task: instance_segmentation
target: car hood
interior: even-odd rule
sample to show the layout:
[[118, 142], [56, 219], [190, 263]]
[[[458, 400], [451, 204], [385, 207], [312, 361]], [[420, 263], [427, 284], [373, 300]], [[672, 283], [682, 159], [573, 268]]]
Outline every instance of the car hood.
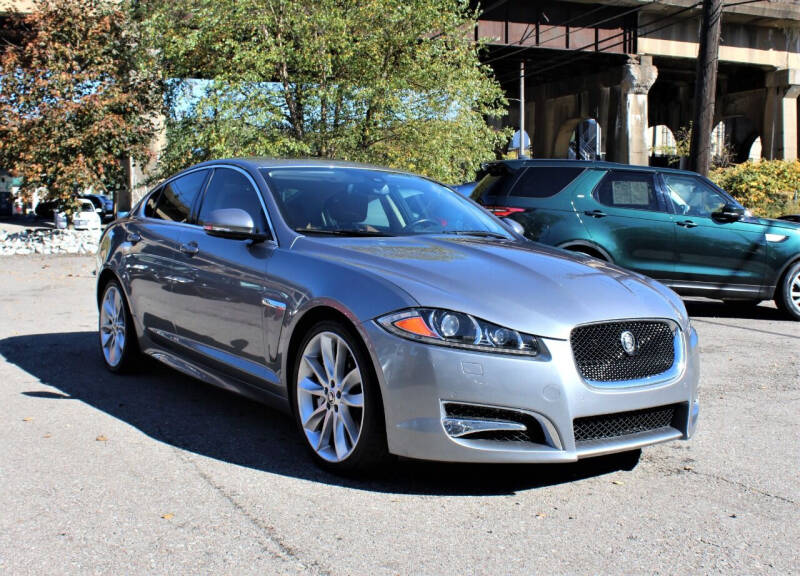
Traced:
[[598, 260], [529, 242], [510, 242], [426, 235], [422, 236], [379, 238], [331, 238], [301, 237], [295, 242], [294, 249], [315, 253], [315, 257], [338, 261], [342, 265], [368, 271], [393, 283], [406, 292], [422, 306], [457, 310], [517, 330], [545, 337], [566, 339], [575, 325], [606, 320], [643, 317], [652, 318], [671, 318], [682, 323], [686, 322], [684, 305], [673, 292], [655, 281]]
[[800, 231], [800, 223], [787, 220], [774, 219], [764, 218], [757, 218], [758, 223], [766, 227], [771, 228], [775, 228], [788, 229], [798, 231]]

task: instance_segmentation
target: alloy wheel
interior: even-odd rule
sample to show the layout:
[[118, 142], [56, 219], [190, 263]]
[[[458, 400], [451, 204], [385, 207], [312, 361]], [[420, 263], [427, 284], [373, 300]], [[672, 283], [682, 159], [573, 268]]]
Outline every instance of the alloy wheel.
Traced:
[[100, 338], [102, 351], [105, 359], [109, 366], [116, 368], [122, 362], [126, 338], [126, 322], [123, 298], [119, 290], [114, 284], [106, 290], [100, 310]]
[[788, 296], [789, 304], [793, 306], [796, 313], [800, 314], [800, 269], [799, 267], [795, 273], [789, 281], [788, 288], [789, 293]]
[[352, 351], [345, 340], [336, 333], [325, 331], [314, 336], [308, 343], [302, 353], [296, 381], [296, 399], [301, 426], [312, 449], [323, 459], [330, 462], [341, 462], [350, 456], [358, 444], [364, 421], [364, 385], [361, 370]]

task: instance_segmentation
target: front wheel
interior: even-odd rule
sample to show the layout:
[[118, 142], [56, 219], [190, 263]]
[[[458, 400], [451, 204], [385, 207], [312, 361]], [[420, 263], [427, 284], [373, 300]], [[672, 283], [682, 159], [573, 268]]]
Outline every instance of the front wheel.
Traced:
[[119, 283], [115, 280], [111, 280], [104, 289], [101, 301], [99, 316], [99, 341], [105, 365], [110, 371], [118, 373], [130, 371], [139, 352], [138, 345], [130, 311]]
[[338, 322], [324, 321], [315, 325], [304, 338], [299, 348], [292, 379], [292, 401], [297, 424], [315, 461], [323, 467], [338, 473], [345, 473], [372, 468], [388, 459], [385, 434], [385, 423], [378, 386], [368, 356], [354, 332]]
[[778, 307], [794, 320], [800, 320], [800, 261], [794, 263], [785, 274], [778, 289], [775, 301]]

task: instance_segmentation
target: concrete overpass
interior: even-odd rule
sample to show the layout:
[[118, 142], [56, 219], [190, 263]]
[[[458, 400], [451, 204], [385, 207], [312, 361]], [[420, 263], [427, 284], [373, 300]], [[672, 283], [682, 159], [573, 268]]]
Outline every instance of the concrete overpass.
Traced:
[[[503, 0], [486, 3], [475, 36], [490, 43], [486, 59], [512, 99], [519, 98], [520, 62], [525, 63], [525, 130], [532, 135], [534, 157], [567, 157], [576, 140], [576, 129], [587, 119], [595, 119], [601, 130], [601, 152], [610, 160], [638, 164], [651, 163], [656, 132], [648, 129], [660, 124], [673, 133], [688, 126], [693, 117], [694, 80], [700, 23], [700, 3], [696, 0], [533, 1]], [[798, 96], [800, 92], [800, 3], [795, 0], [750, 1], [728, 0], [723, 17], [715, 124], [738, 161], [748, 158], [754, 141], [761, 140], [763, 158], [798, 158]], [[518, 102], [512, 101], [504, 124], [519, 127]]]
[[[600, 153], [609, 160], [639, 164], [652, 163], [655, 145], [663, 133], [673, 134], [688, 126], [693, 116], [694, 80], [700, 21], [699, 0], [482, 0], [482, 11], [474, 35], [490, 44], [484, 58], [512, 100], [507, 117], [499, 123], [519, 128], [520, 64], [525, 64], [525, 129], [532, 137], [532, 154], [538, 157], [568, 157], [586, 120], [593, 119], [600, 128]], [[798, 96], [800, 92], [800, 0], [728, 0], [724, 10], [715, 124], [722, 123], [720, 133], [738, 161], [747, 158], [755, 141], [760, 141], [764, 158], [798, 158]], [[32, 0], [0, 0], [0, 18], [13, 10], [28, 12], [35, 6]]]

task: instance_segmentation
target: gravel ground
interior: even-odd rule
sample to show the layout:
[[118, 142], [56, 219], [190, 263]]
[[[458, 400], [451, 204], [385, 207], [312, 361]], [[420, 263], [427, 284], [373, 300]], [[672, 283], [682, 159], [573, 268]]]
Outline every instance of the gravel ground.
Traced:
[[320, 471], [309, 462], [289, 419], [269, 409], [209, 387], [161, 367], [150, 366], [138, 376], [118, 377], [106, 373], [96, 348], [93, 260], [88, 257], [6, 257], [0, 283], [0, 574], [110, 573], [115, 574], [220, 573], [401, 574], [798, 573], [800, 532], [800, 323], [785, 322], [771, 304], [736, 314], [721, 304], [699, 301], [688, 303], [702, 342], [701, 424], [695, 439], [647, 448], [635, 470], [623, 471], [609, 458], [566, 466], [469, 466], [403, 462], [370, 481], [343, 480]]

